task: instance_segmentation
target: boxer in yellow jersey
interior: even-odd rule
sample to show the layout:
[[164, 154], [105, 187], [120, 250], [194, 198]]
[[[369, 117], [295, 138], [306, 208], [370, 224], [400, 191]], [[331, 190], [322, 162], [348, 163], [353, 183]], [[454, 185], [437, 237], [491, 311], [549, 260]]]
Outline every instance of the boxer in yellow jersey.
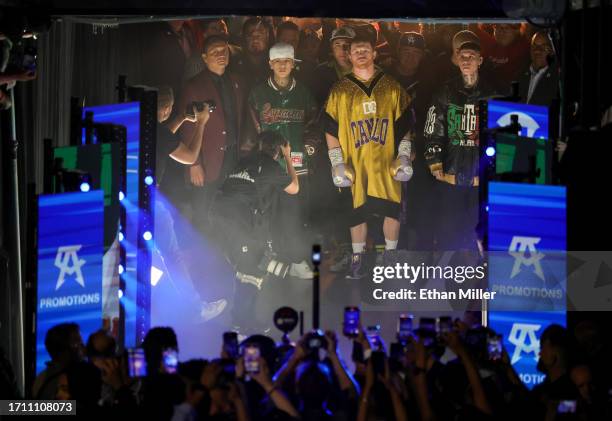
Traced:
[[386, 243], [385, 256], [391, 255], [396, 248], [399, 236], [399, 219], [401, 188], [400, 182], [408, 181], [412, 175], [410, 130], [413, 124], [413, 115], [408, 95], [398, 82], [375, 67], [374, 62], [376, 56], [374, 41], [365, 35], [359, 34], [351, 40], [349, 56], [354, 70], [335, 84], [332, 88], [325, 107], [324, 122], [334, 184], [339, 187], [352, 187], [353, 209], [350, 228], [353, 251], [352, 266], [349, 278], [360, 279], [365, 275], [362, 263], [367, 234], [366, 218], [371, 214], [384, 215], [383, 231]]

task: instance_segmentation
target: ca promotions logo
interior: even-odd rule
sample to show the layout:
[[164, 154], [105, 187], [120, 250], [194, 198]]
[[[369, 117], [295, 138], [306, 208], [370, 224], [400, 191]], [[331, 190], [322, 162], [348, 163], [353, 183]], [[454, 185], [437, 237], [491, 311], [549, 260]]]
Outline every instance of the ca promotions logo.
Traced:
[[537, 324], [514, 323], [507, 340], [516, 347], [515, 348], [511, 358], [511, 363], [514, 364], [518, 362], [523, 356], [523, 354], [532, 355], [534, 360], [537, 361], [540, 348], [540, 343], [535, 333], [540, 330], [541, 325]]
[[87, 262], [84, 260], [79, 258], [77, 253], [82, 247], [82, 245], [73, 245], [71, 246], [63, 246], [58, 248], [54, 265], [61, 270], [60, 271], [58, 276], [55, 290], [57, 291], [64, 283], [66, 275], [75, 275], [75, 281], [84, 288], [84, 279], [82, 274], [81, 267]]
[[510, 278], [515, 278], [522, 270], [523, 266], [533, 267], [534, 272], [543, 282], [545, 280], [540, 261], [546, 256], [537, 250], [536, 246], [542, 239], [538, 237], [530, 237], [514, 236], [508, 250], [509, 254], [515, 259]]
[[[515, 364], [525, 358], [529, 359], [533, 362], [538, 362], [540, 347], [540, 342], [537, 336], [538, 331], [541, 329], [542, 325], [538, 324], [524, 323], [514, 323], [508, 336], [508, 341], [515, 347], [511, 359], [511, 364]], [[527, 384], [535, 385], [542, 382], [544, 378], [544, 374], [534, 373], [519, 373], [520, 380]]]
[[[554, 306], [560, 303], [564, 296], [563, 289], [549, 285], [555, 278], [555, 272], [549, 270], [550, 282], [548, 282], [543, 269], [542, 262], [546, 255], [538, 250], [538, 245], [543, 238], [539, 237], [514, 236], [508, 249], [508, 254], [514, 258], [511, 270], [508, 266], [509, 276], [506, 278], [504, 266], [504, 275], [502, 278], [506, 281], [493, 284], [492, 290], [499, 293], [502, 296], [510, 297], [533, 298], [539, 301], [529, 301], [530, 305], [535, 305], [534, 303], [545, 306]], [[520, 301], [521, 306], [527, 305], [527, 301]], [[549, 301], [542, 301], [538, 299], [547, 299]]]
[[[74, 276], [74, 280], [81, 288], [85, 288], [85, 280], [82, 272], [82, 268], [86, 261], [78, 256], [78, 252], [82, 249], [82, 245], [71, 245], [69, 246], [62, 246], [58, 247], [54, 264], [59, 270], [55, 288], [56, 293], [66, 282], [67, 276]], [[52, 297], [41, 298], [39, 304], [39, 309], [68, 307], [78, 305], [95, 304], [100, 303], [100, 293], [91, 293], [89, 294], [80, 294]]]

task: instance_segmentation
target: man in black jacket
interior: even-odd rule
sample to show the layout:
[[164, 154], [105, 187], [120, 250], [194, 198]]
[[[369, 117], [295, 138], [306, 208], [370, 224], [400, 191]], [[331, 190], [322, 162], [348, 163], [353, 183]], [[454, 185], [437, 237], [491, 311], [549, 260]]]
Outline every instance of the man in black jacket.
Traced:
[[480, 51], [480, 44], [474, 41], [468, 41], [459, 46], [458, 63], [462, 76], [450, 80], [434, 94], [432, 103], [427, 112], [427, 119], [424, 126], [425, 148], [425, 158], [430, 171], [436, 179], [436, 195], [438, 201], [434, 223], [438, 250], [477, 250], [477, 239], [475, 230], [478, 222], [479, 127], [478, 122], [479, 109], [478, 101], [493, 94], [493, 90], [479, 75], [479, 69], [483, 61]]
[[533, 35], [530, 48], [531, 62], [530, 66], [521, 75], [519, 79], [519, 94], [522, 102], [536, 105], [551, 106], [554, 101], [559, 98], [559, 74], [557, 66], [553, 63], [554, 59], [554, 50], [550, 39], [548, 35], [544, 30]]
[[[276, 260], [271, 245], [270, 225], [275, 222], [271, 220], [280, 195], [285, 194], [296, 195], [299, 191], [299, 181], [291, 160], [291, 149], [289, 143], [276, 131], [263, 131], [258, 138], [258, 149], [241, 160], [227, 176], [214, 200], [210, 213], [211, 222], [215, 228], [217, 240], [228, 259], [236, 271], [236, 287], [233, 294], [241, 300], [234, 300], [233, 323], [241, 328], [245, 326], [256, 327], [255, 305], [258, 292], [264, 287], [268, 274], [281, 278], [285, 277], [290, 265]], [[287, 168], [285, 172], [277, 161], [283, 156], [285, 160]]]

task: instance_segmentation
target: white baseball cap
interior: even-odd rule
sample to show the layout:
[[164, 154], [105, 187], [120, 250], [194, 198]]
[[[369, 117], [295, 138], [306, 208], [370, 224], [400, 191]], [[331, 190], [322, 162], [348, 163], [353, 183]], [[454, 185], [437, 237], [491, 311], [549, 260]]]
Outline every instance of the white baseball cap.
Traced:
[[270, 48], [269, 53], [269, 57], [270, 61], [278, 59], [291, 59], [297, 62], [302, 61], [295, 59], [294, 50], [293, 46], [289, 44], [285, 43], [276, 43]]

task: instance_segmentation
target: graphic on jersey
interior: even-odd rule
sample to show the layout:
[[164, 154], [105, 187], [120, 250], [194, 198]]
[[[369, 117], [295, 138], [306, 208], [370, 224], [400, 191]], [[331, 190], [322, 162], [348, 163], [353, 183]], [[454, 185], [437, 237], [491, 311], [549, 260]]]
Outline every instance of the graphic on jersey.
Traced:
[[304, 122], [305, 116], [305, 109], [294, 109], [276, 108], [272, 108], [272, 105], [269, 103], [265, 103], [262, 108], [261, 115], [261, 120], [266, 124], [289, 123], [300, 123]]
[[448, 107], [447, 117], [448, 131], [448, 136], [452, 145], [465, 146], [469, 147], [478, 146], [479, 142], [478, 135], [478, 115], [476, 107], [474, 104], [465, 104], [464, 106], [460, 106], [451, 103]]
[[356, 149], [372, 141], [380, 144], [381, 145], [385, 145], [389, 122], [389, 118], [380, 118], [372, 118], [354, 121], [351, 121], [351, 131], [353, 136], [354, 144]]

